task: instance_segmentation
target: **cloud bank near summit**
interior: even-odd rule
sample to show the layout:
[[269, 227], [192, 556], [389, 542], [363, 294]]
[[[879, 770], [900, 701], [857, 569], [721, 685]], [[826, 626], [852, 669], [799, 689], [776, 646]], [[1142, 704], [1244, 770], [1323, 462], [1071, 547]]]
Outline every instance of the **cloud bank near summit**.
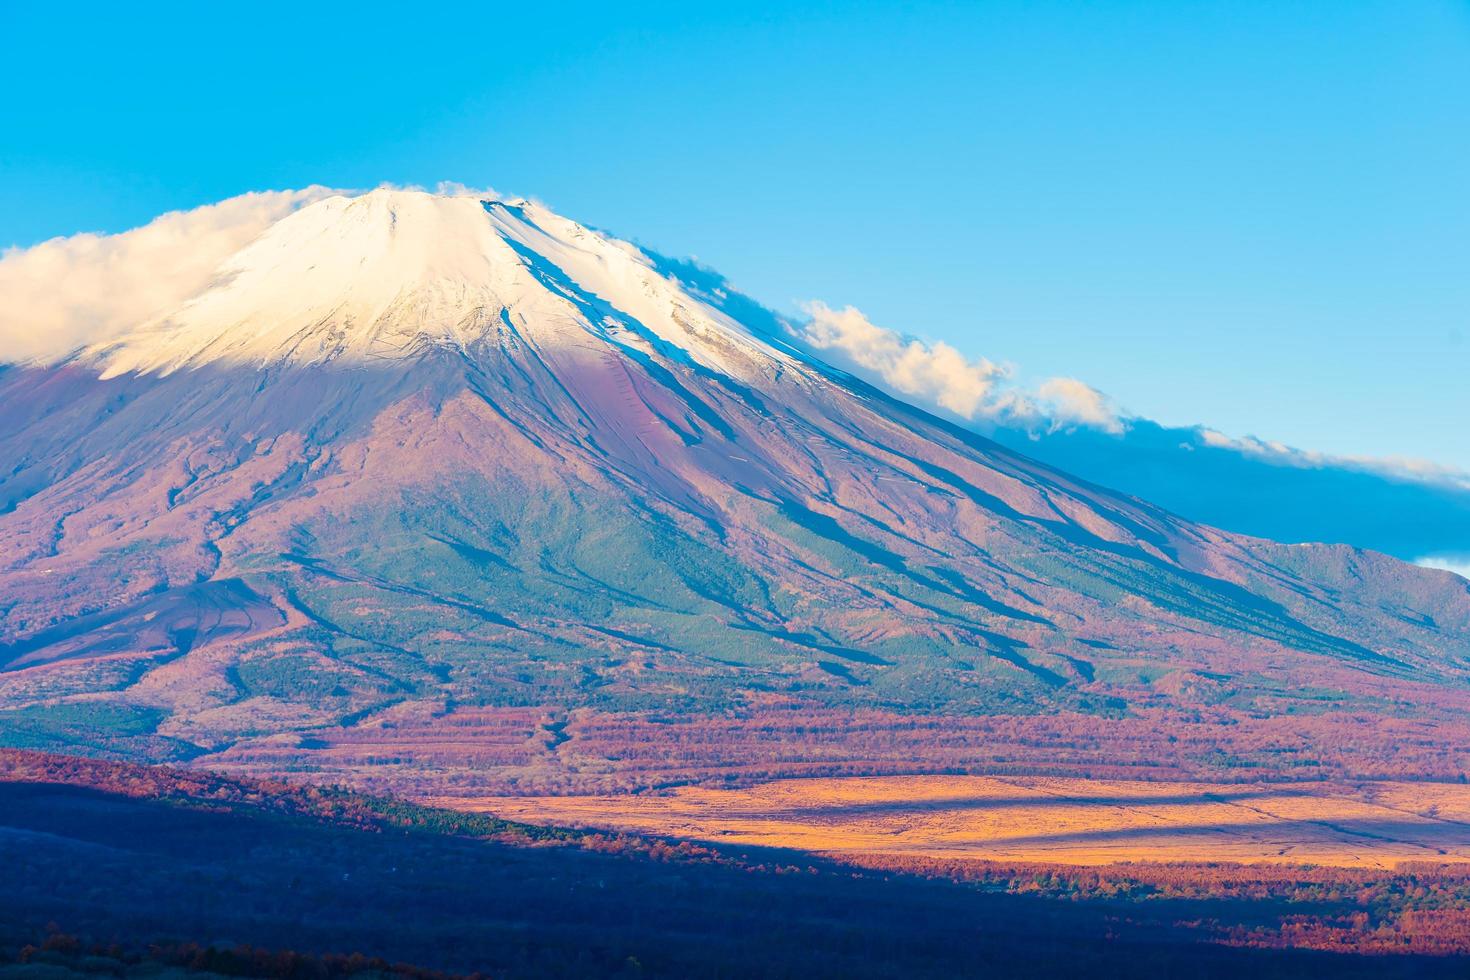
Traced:
[[6, 298], [0, 314], [0, 363], [48, 362], [62, 359], [79, 348], [111, 340], [200, 291], [209, 283], [220, 263], [275, 223], [300, 207], [335, 193], [327, 188], [314, 186], [301, 190], [253, 192], [194, 209], [167, 213], [140, 227], [117, 234], [84, 233], [51, 239], [28, 248], [11, 247], [0, 253], [0, 295]]
[[[11, 247], [0, 250], [0, 295], [6, 298], [0, 313], [0, 364], [56, 362], [85, 347], [112, 341], [164, 311], [176, 307], [208, 286], [224, 261], [283, 218], [305, 206], [334, 195], [359, 193], [316, 185], [298, 190], [249, 192], [217, 203], [166, 213], [140, 227], [116, 234], [82, 233], [50, 239], [30, 247]], [[441, 196], [497, 199], [501, 196], [491, 188], [474, 188], [455, 182], [441, 182], [431, 191]]]

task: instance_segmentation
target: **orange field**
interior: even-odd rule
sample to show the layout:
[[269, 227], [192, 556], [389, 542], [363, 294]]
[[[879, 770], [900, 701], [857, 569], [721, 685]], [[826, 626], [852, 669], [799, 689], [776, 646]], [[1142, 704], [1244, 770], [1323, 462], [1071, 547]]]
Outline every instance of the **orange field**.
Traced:
[[1351, 784], [1153, 782], [1042, 777], [900, 776], [781, 780], [743, 789], [680, 788], [664, 794], [433, 799], [434, 804], [525, 821], [642, 832], [701, 840], [795, 848], [837, 856], [892, 855], [1089, 865], [1145, 861], [1198, 861], [1263, 862], [1391, 869], [1402, 862], [1470, 862], [1470, 785], [1376, 781]]

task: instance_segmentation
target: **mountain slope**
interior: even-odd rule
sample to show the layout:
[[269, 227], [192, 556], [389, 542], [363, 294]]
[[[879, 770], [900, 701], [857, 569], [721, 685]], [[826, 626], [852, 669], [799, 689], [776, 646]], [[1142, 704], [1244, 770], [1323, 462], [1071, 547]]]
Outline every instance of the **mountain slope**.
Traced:
[[[339, 734], [369, 732], [386, 753], [426, 771], [453, 736], [411, 747], [394, 733], [415, 723], [451, 733], [457, 724], [505, 726], [495, 771], [606, 772], [609, 759], [580, 759], [565, 733], [589, 716], [657, 712], [708, 718], [778, 706], [905, 713], [1134, 715], [1143, 710], [1353, 710], [1457, 718], [1470, 656], [1470, 592], [1462, 579], [1343, 547], [1283, 546], [1216, 531], [1072, 478], [893, 400], [797, 352], [769, 325], [684, 289], [637, 250], [526, 203], [382, 191], [303, 207], [231, 259], [207, 290], [121, 341], [53, 366], [12, 366], [0, 383], [0, 701], [5, 742], [257, 765], [331, 765]], [[861, 756], [843, 735], [830, 757]]]

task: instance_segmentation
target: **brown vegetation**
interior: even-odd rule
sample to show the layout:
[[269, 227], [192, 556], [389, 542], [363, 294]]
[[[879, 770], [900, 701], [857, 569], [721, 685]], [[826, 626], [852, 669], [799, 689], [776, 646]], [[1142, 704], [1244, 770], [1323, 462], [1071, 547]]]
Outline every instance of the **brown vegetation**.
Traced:
[[1153, 782], [1042, 777], [915, 776], [784, 780], [731, 791], [686, 786], [663, 794], [445, 799], [435, 803], [535, 823], [556, 823], [739, 844], [794, 848], [837, 856], [882, 854], [895, 856], [952, 857], [1094, 865], [1141, 861], [1234, 861], [1392, 869], [1403, 862], [1470, 863], [1470, 786], [1380, 782], [1337, 784]]

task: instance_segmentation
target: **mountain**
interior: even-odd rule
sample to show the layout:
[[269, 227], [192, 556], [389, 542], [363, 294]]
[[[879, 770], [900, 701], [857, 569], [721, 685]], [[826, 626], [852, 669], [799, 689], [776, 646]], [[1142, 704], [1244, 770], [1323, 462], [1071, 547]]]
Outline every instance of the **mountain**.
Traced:
[[201, 292], [116, 341], [0, 372], [0, 743], [275, 772], [322, 772], [363, 783], [449, 792], [494, 786], [624, 784], [793, 772], [1082, 765], [1101, 756], [1147, 768], [1458, 775], [1470, 664], [1470, 587], [1464, 579], [1346, 546], [1284, 545], [1216, 530], [1073, 477], [920, 411], [816, 360], [738, 294], [698, 289], [654, 256], [525, 201], [382, 190], [305, 205], [228, 259]]

